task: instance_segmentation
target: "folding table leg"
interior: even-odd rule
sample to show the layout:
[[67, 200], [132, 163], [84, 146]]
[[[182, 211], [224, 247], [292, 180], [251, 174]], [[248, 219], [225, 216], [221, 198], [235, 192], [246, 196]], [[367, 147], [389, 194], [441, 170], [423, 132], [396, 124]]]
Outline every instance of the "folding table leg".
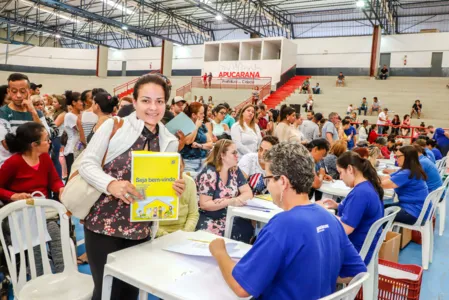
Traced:
[[140, 290], [139, 293], [139, 300], [148, 300], [148, 293], [143, 290]]
[[102, 294], [102, 300], [110, 300], [111, 298], [112, 287], [113, 277], [112, 275], [106, 273], [107, 268], [105, 268], [105, 271], [103, 279]]

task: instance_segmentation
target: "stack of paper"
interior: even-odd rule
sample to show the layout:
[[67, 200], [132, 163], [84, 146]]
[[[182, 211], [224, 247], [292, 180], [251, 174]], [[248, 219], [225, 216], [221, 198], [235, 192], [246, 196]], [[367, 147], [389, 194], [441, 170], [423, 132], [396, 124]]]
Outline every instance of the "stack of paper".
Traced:
[[350, 190], [351, 188], [346, 185], [342, 180], [337, 180], [331, 184], [333, 188], [346, 190]]
[[[212, 256], [209, 250], [209, 245], [211, 241], [190, 239], [186, 239], [188, 240], [183, 240], [176, 243], [163, 248], [164, 250], [192, 256]], [[228, 253], [231, 257], [238, 258], [242, 258], [246, 252], [241, 251], [237, 242], [226, 242], [226, 249]]]
[[272, 210], [281, 209], [272, 202], [256, 198], [252, 198], [254, 199], [247, 200], [247, 206], [256, 208], [260, 208]]

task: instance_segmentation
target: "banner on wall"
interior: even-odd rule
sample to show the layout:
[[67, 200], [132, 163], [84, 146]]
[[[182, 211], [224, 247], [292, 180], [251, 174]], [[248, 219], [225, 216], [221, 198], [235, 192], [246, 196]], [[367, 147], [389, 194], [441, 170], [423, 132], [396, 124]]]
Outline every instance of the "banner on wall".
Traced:
[[260, 73], [258, 72], [231, 72], [227, 71], [229, 72], [219, 72], [219, 73], [218, 77], [223, 78], [260, 78]]

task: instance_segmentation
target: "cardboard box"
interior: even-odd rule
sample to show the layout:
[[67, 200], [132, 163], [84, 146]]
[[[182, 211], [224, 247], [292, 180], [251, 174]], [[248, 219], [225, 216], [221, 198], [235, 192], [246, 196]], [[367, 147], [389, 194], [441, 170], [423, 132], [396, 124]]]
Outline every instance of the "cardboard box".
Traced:
[[410, 242], [412, 239], [412, 230], [403, 228], [401, 228], [401, 236], [402, 234], [401, 243], [401, 249], [405, 248]]
[[401, 244], [401, 234], [396, 232], [388, 231], [386, 237], [384, 242], [383, 242], [379, 252], [379, 258], [385, 260], [394, 262], [398, 262], [399, 252]]

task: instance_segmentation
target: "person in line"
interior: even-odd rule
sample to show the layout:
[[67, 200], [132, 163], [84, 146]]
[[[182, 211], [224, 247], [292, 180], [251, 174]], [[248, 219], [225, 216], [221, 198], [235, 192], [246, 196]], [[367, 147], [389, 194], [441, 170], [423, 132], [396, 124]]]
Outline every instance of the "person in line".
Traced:
[[259, 126], [256, 123], [255, 108], [250, 104], [246, 104], [242, 109], [239, 117], [239, 121], [232, 126], [231, 131], [231, 136], [236, 145], [239, 156], [240, 157], [248, 153], [253, 153], [257, 152], [258, 146], [261, 142], [262, 138]]
[[96, 94], [93, 100], [92, 111], [96, 114], [98, 118], [97, 122], [86, 139], [86, 142], [89, 143], [95, 133], [105, 121], [112, 117], [112, 112], [113, 114], [114, 109], [118, 104], [118, 98], [114, 96], [113, 98], [109, 93], [105, 92], [101, 92]]
[[43, 113], [35, 109], [30, 99], [30, 81], [26, 75], [19, 73], [11, 73], [7, 79], [8, 85], [8, 98], [10, 99], [10, 103], [1, 107], [0, 110], [0, 166], [12, 155], [7, 146], [5, 140], [6, 133], [15, 133], [18, 126], [25, 123], [32, 121], [40, 123], [50, 132]]
[[257, 86], [255, 86], [252, 91], [252, 105], [254, 106], [258, 105], [259, 99], [259, 92], [260, 94], [259, 87]]
[[377, 97], [373, 97], [373, 102], [369, 111], [369, 113], [371, 116], [373, 112], [375, 112], [379, 113], [381, 110], [381, 106], [380, 102]]
[[214, 143], [223, 138], [230, 139], [230, 130], [227, 124], [223, 123], [223, 121], [227, 113], [227, 111], [226, 107], [221, 104], [220, 104], [215, 107], [214, 107], [212, 111], [213, 117], [210, 121], [210, 125], [206, 125], [208, 132], [212, 132], [212, 140]]
[[411, 126], [411, 122], [410, 117], [407, 113], [406, 115], [404, 115], [401, 128], [401, 132], [402, 136], [408, 136], [410, 134], [411, 130], [409, 127]]
[[84, 103], [79, 92], [66, 91], [65, 96], [67, 103], [67, 105], [71, 107], [71, 111], [65, 115], [64, 120], [64, 130], [67, 136], [67, 140], [66, 143], [62, 143], [64, 147], [64, 155], [66, 163], [67, 169], [67, 176], [70, 177], [71, 167], [75, 159], [74, 155], [76, 148], [82, 148], [80, 140], [80, 133], [79, 135], [80, 126], [77, 126], [77, 122], [80, 115], [84, 107]]
[[172, 115], [176, 116], [182, 112], [183, 112], [184, 109], [187, 102], [185, 101], [183, 97], [179, 96], [175, 96], [172, 100], [170, 111], [174, 114]]
[[422, 103], [421, 105], [420, 100], [415, 100], [415, 103], [413, 104], [410, 116], [411, 119], [416, 112], [417, 115], [419, 120], [421, 115], [422, 109]]
[[334, 112], [329, 113], [329, 118], [328, 120], [324, 125], [321, 132], [321, 137], [327, 140], [329, 143], [331, 145], [340, 138], [339, 137], [338, 131], [336, 126], [340, 121], [338, 113]]
[[399, 135], [399, 131], [401, 122], [399, 115], [395, 114], [391, 122], [392, 127], [391, 128], [391, 134], [398, 135]]
[[344, 153], [348, 150], [346, 143], [347, 142], [341, 141], [336, 141], [332, 146], [329, 151], [329, 153], [325, 156], [323, 160], [325, 168], [327, 174], [332, 177], [332, 179], [338, 180], [339, 178], [339, 173], [337, 169], [337, 159]]
[[426, 145], [427, 149], [431, 150], [434, 155], [436, 161], [441, 160], [443, 157], [441, 152], [437, 147], [437, 143], [434, 139], [430, 139], [426, 141]]
[[337, 87], [344, 87], [345, 85], [345, 77], [341, 71], [337, 77], [336, 86]]
[[360, 127], [358, 137], [359, 143], [362, 142], [368, 142], [369, 131], [367, 127], [368, 127], [368, 119], [367, 121], [366, 119], [362, 121], [362, 126]]
[[265, 175], [265, 165], [264, 156], [266, 152], [279, 143], [279, 139], [274, 136], [265, 136], [262, 140], [257, 153], [250, 153], [246, 154], [239, 160], [238, 165], [244, 176], [247, 180], [250, 187], [254, 195], [267, 194], [267, 188], [263, 179]]
[[409, 145], [399, 148], [396, 154], [397, 163], [400, 169], [389, 176], [387, 175], [382, 178], [382, 187], [385, 189], [394, 189], [399, 199], [398, 203], [387, 205], [384, 207], [393, 206], [400, 206], [401, 209], [395, 218], [395, 221], [411, 225], [415, 224], [422, 210], [425, 200], [428, 195], [428, 187], [426, 183], [427, 176], [421, 165], [416, 148]]
[[213, 77], [212, 72], [209, 72], [208, 76], [207, 77], [209, 90], [211, 88], [211, 84], [212, 80]]
[[379, 135], [378, 136], [377, 130], [378, 132], [378, 126], [376, 124], [372, 124], [369, 131], [368, 136], [368, 141], [370, 144], [374, 144]]
[[52, 142], [52, 152], [51, 157], [57, 171], [58, 175], [62, 178], [62, 166], [59, 159], [62, 145], [61, 144], [61, 137], [64, 132], [64, 122], [65, 116], [68, 111], [65, 97], [62, 95], [53, 95], [52, 102], [54, 109], [53, 117], [54, 123], [58, 129], [58, 135]]
[[[94, 283], [94, 288], [92, 300], [100, 300], [102, 295], [103, 274], [108, 254], [137, 245], [149, 240], [152, 235], [151, 228], [151, 222], [130, 222], [130, 204], [135, 199], [143, 200], [143, 196], [139, 193], [131, 182], [131, 155], [132, 151], [144, 150], [156, 152], [178, 152], [178, 139], [169, 132], [161, 122], [164, 115], [166, 104], [170, 96], [170, 89], [166, 81], [158, 75], [146, 75], [139, 78], [134, 87], [133, 96], [133, 105], [136, 111], [124, 118], [123, 126], [118, 129], [113, 138], [109, 141], [110, 136], [114, 126], [114, 121], [110, 119], [103, 123], [88, 145], [80, 162], [79, 173], [85, 181], [103, 194], [91, 208], [84, 221], [85, 244]], [[112, 293], [116, 299], [124, 300], [138, 298], [139, 289], [118, 280], [114, 280], [112, 286]], [[179, 198], [185, 190], [185, 179], [177, 179], [172, 186]], [[107, 150], [104, 167], [101, 162]]]
[[119, 111], [125, 106], [132, 105], [132, 97], [128, 96], [126, 96], [122, 97], [119, 101], [118, 110]]
[[[253, 196], [251, 189], [238, 165], [238, 153], [236, 144], [229, 140], [224, 139], [217, 142], [207, 158], [205, 168], [196, 176], [196, 181], [199, 197], [200, 215], [196, 230], [205, 230], [223, 237], [225, 229], [225, 222], [228, 206], [241, 206], [245, 205], [247, 200], [251, 199]], [[248, 243], [253, 235], [254, 229], [250, 220], [239, 218], [235, 218], [232, 233], [232, 239], [238, 240]]]
[[320, 94], [321, 91], [319, 83], [316, 83], [316, 86], [312, 88], [313, 94]]
[[180, 171], [181, 177], [185, 182], [185, 190], [179, 198], [178, 215], [178, 219], [171, 221], [165, 221], [160, 223], [156, 236], [158, 237], [166, 235], [176, 231], [181, 230], [188, 232], [194, 232], [196, 228], [199, 217], [198, 207], [197, 190], [196, 185], [194, 179], [184, 172], [185, 163], [181, 157], [180, 162]]
[[359, 115], [361, 115], [361, 112], [364, 111], [364, 115], [366, 116], [368, 109], [368, 105], [366, 97], [363, 97], [361, 105], [358, 107]]
[[[360, 252], [371, 227], [375, 222], [384, 216], [383, 200], [384, 191], [381, 185], [381, 181], [377, 174], [376, 170], [368, 160], [362, 158], [355, 152], [349, 151], [342, 154], [337, 160], [337, 169], [340, 177], [346, 185], [352, 189], [343, 201], [339, 204], [331, 199], [327, 199], [319, 201], [327, 208], [334, 209], [338, 209], [338, 217], [356, 250]], [[370, 261], [381, 233], [383, 229], [379, 229], [369, 249], [364, 261], [367, 266]]]
[[428, 131], [433, 134], [432, 140], [433, 139], [436, 141], [439, 148], [443, 157], [446, 156], [449, 151], [449, 131], [446, 131], [442, 128], [436, 128], [433, 126], [428, 126]]
[[280, 122], [276, 127], [273, 135], [278, 138], [280, 142], [288, 142], [301, 143], [301, 139], [295, 128], [291, 126], [296, 122], [296, 111], [291, 107], [284, 104], [280, 110]]
[[388, 112], [388, 108], [384, 108], [382, 112], [379, 113], [377, 121], [378, 130], [378, 134], [380, 135], [384, 134], [384, 129], [386, 125], [387, 125], [389, 121]]
[[86, 90], [81, 93], [81, 99], [84, 103], [84, 107], [77, 121], [77, 126], [79, 134], [79, 139], [83, 147], [79, 150], [83, 150], [87, 144], [87, 138], [90, 134], [93, 128], [98, 121], [98, 117], [93, 111], [93, 99], [97, 93], [102, 92], [107, 92], [101, 88], [95, 88], [92, 90]]
[[204, 105], [198, 102], [194, 102], [186, 105], [184, 112], [192, 121], [196, 126], [194, 131], [185, 137], [185, 145], [180, 153], [185, 163], [185, 170], [189, 172], [200, 172], [204, 165], [204, 161], [208, 152], [213, 146], [212, 138], [208, 135], [208, 131], [204, 123], [205, 111]]
[[267, 108], [265, 104], [261, 103], [256, 107], [257, 109], [257, 115], [258, 125], [261, 131], [262, 136], [268, 135], [272, 134], [274, 127], [274, 123], [270, 120], [269, 119], [267, 111]]
[[303, 120], [300, 113], [296, 113], [295, 116], [295, 121], [292, 125], [295, 131], [295, 134], [297, 134], [302, 144], [307, 143], [305, 140], [305, 138], [301, 130], [302, 124], [303, 124]]
[[348, 150], [350, 150], [355, 147], [356, 143], [357, 143], [356, 138], [357, 133], [356, 129], [352, 126], [350, 120], [345, 118], [342, 122], [342, 126], [345, 134], [347, 138], [347, 146]]
[[328, 154], [330, 146], [329, 142], [322, 138], [313, 140], [309, 143], [305, 145], [309, 151], [314, 161], [315, 165], [314, 175], [314, 179], [311, 190], [309, 194], [309, 198], [311, 199], [315, 196], [315, 200], [320, 200], [323, 194], [319, 191], [317, 191], [323, 183], [323, 181], [333, 181], [332, 177], [326, 173], [325, 166], [323, 161], [324, 157]]
[[43, 86], [42, 84], [30, 83], [30, 94], [31, 96], [36, 95], [38, 95], [39, 96], [41, 92], [40, 90]]
[[[317, 114], [312, 114], [312, 119], [310, 120], [304, 120], [300, 128], [301, 131], [304, 136], [305, 141], [309, 142], [315, 139], [321, 138], [320, 137], [320, 132], [318, 124], [323, 119], [323, 115], [320, 113], [315, 113]], [[307, 112], [307, 118], [309, 118], [309, 112]]]
[[236, 115], [234, 116], [235, 117], [231, 116], [231, 112], [233, 111], [230, 107], [228, 103], [224, 102], [223, 105], [227, 109], [227, 113], [223, 121], [221, 122], [223, 123], [227, 125], [228, 125], [229, 128], [233, 128], [232, 127], [235, 123]]
[[268, 188], [275, 204], [284, 211], [271, 218], [261, 231], [255, 243], [246, 255], [237, 263], [229, 257], [223, 238], [210, 242], [209, 248], [212, 256], [216, 259], [224, 279], [238, 297], [253, 297], [259, 299], [294, 299], [314, 300], [327, 296], [335, 291], [337, 282], [347, 282], [358, 273], [366, 271], [366, 267], [347, 236], [343, 227], [337, 219], [317, 204], [310, 202], [307, 194], [314, 180], [313, 173], [314, 163], [306, 149], [300, 144], [285, 143], [274, 146], [266, 155], [266, 179]]
[[389, 72], [389, 71], [386, 65], [384, 65], [380, 71], [379, 78], [381, 80], [386, 80], [388, 78]]

